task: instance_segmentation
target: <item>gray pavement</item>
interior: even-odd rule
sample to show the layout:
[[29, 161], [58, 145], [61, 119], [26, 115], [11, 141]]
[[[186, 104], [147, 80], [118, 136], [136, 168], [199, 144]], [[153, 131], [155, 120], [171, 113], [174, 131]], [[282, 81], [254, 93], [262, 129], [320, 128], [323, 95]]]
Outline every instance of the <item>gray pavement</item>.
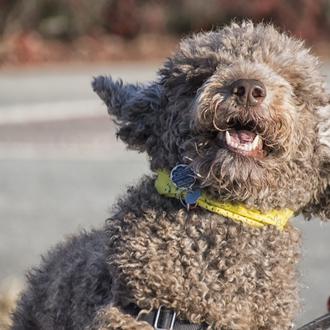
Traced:
[[95, 99], [90, 84], [91, 80], [96, 76], [100, 74], [105, 75], [111, 74], [115, 79], [120, 78], [125, 81], [136, 82], [141, 80], [146, 81], [153, 79], [156, 71], [159, 66], [159, 63], [123, 63], [115, 65], [100, 65], [93, 67], [87, 67], [80, 65], [73, 65], [64, 68], [56, 66], [36, 69], [12, 70], [2, 71], [0, 74], [0, 105], [12, 104], [49, 102], [61, 100], [69, 100], [76, 99], [76, 100]]
[[[141, 175], [149, 172], [145, 155], [126, 150], [122, 143], [115, 139], [115, 128], [108, 118], [105, 108], [92, 92], [89, 85], [92, 77], [100, 73], [110, 73], [127, 81], [145, 81], [154, 78], [157, 64], [123, 64], [118, 66], [81, 68], [79, 67], [61, 68], [33, 71], [14, 71], [0, 72], [0, 281], [8, 277], [22, 278], [25, 270], [40, 261], [40, 255], [63, 238], [84, 229], [100, 226], [108, 216], [111, 205], [117, 196], [124, 192], [127, 185], [135, 183]], [[300, 265], [302, 286], [301, 293], [304, 303], [303, 310], [297, 321], [298, 325], [325, 312], [327, 298], [330, 294], [330, 224], [321, 224], [316, 218], [308, 223], [299, 218], [294, 221], [302, 231], [304, 241], [302, 261]], [[330, 66], [325, 66], [325, 71], [330, 81]]]

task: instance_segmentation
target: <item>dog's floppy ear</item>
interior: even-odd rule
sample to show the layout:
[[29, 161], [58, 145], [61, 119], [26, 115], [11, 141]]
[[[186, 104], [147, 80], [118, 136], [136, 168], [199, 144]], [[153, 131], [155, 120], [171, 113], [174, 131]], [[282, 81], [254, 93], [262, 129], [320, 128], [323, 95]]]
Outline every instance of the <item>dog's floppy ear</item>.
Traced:
[[320, 119], [319, 124], [319, 128], [318, 132], [319, 136], [319, 142], [320, 144], [318, 152], [320, 156], [320, 188], [318, 193], [315, 199], [304, 211], [305, 215], [309, 218], [312, 216], [317, 216], [324, 220], [330, 220], [330, 96], [329, 99], [329, 103], [325, 106], [317, 110]]
[[145, 86], [137, 84], [125, 84], [120, 80], [114, 81], [111, 77], [99, 76], [92, 83], [93, 89], [105, 103], [107, 105], [109, 114], [115, 117], [115, 122], [119, 127], [117, 134], [128, 146], [129, 148], [141, 151], [149, 151], [156, 143], [157, 135], [159, 135], [159, 122], [157, 119], [163, 107], [164, 99], [162, 95], [161, 86], [156, 82]]
[[177, 94], [189, 96], [194, 95], [198, 89], [215, 71], [218, 63], [215, 56], [210, 55], [206, 57], [187, 55], [182, 48], [173, 58], [169, 58], [165, 63], [163, 67], [159, 72], [162, 84], [166, 89], [177, 95]]

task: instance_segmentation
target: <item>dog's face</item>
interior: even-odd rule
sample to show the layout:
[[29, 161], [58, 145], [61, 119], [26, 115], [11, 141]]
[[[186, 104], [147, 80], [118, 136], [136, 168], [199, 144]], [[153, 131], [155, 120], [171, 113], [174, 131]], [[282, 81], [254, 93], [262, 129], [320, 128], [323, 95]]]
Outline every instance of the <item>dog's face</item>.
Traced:
[[[322, 76], [318, 73], [318, 61], [303, 47], [302, 43], [276, 31], [272, 26], [259, 25], [255, 26], [251, 23], [234, 24], [216, 32], [198, 34], [183, 41], [175, 55], [167, 61], [161, 70], [159, 81], [145, 90], [144, 100], [149, 99], [150, 112], [134, 112], [137, 119], [133, 134], [131, 118], [119, 131], [119, 136], [130, 145], [150, 153], [152, 170], [165, 168], [169, 170], [179, 163], [189, 164], [198, 177], [200, 185], [217, 199], [243, 202], [262, 209], [289, 207], [296, 211], [303, 209], [307, 212], [329, 216], [329, 210], [330, 154], [330, 117], [329, 98], [324, 89]], [[144, 102], [135, 100], [137, 109]], [[321, 201], [323, 206], [328, 211], [319, 211]]]

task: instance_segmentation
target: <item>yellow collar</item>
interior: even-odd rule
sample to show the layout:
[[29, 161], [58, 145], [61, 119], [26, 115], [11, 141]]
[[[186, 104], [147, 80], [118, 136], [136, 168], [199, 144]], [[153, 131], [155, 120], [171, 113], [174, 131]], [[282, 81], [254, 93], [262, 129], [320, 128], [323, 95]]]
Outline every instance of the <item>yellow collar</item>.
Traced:
[[[197, 205], [212, 212], [223, 216], [249, 225], [255, 227], [262, 227], [266, 225], [272, 225], [276, 227], [280, 230], [282, 230], [294, 213], [291, 209], [273, 210], [263, 213], [258, 210], [248, 208], [242, 204], [223, 203], [210, 199], [203, 192], [200, 197], [196, 202]], [[162, 170], [158, 172], [158, 176], [155, 182], [155, 187], [159, 194], [169, 197], [176, 198], [182, 201], [187, 193], [185, 190], [179, 189], [172, 182], [169, 175], [166, 171]]]

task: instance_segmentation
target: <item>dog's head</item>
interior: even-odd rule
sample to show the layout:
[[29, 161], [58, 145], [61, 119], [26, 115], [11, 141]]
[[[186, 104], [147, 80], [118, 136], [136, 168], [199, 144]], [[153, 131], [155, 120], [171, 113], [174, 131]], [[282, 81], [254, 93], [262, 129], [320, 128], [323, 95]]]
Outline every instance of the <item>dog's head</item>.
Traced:
[[278, 32], [272, 26], [245, 22], [239, 25], [234, 23], [218, 31], [198, 34], [182, 41], [176, 53], [166, 61], [157, 81], [145, 87], [114, 82], [110, 78], [100, 77], [94, 81], [94, 88], [109, 107], [109, 112], [117, 117], [119, 137], [131, 147], [149, 153], [152, 169], [171, 169], [179, 163], [189, 164], [198, 177], [200, 185], [217, 199], [243, 202], [249, 205], [263, 209], [288, 207], [296, 211], [303, 211], [307, 214], [318, 214], [329, 218], [330, 154], [330, 99], [325, 90], [322, 76], [318, 70], [318, 61], [299, 41]]

